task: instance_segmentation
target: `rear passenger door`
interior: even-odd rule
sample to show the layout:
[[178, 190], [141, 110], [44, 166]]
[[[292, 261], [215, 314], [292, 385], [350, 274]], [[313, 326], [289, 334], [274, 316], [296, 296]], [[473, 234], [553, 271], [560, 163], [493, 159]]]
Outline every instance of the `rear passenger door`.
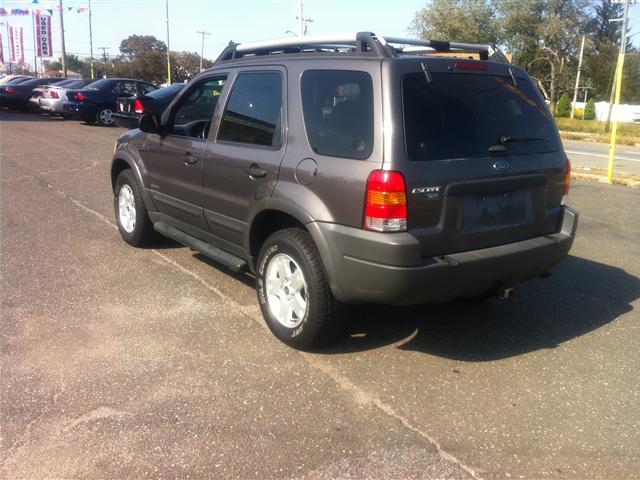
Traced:
[[204, 176], [203, 201], [205, 217], [213, 233], [220, 238], [236, 245], [242, 245], [243, 233], [254, 203], [270, 196], [277, 180], [280, 164], [285, 151], [286, 74], [285, 68], [271, 67], [262, 70], [240, 69], [235, 74], [214, 141], [207, 145], [204, 157]]

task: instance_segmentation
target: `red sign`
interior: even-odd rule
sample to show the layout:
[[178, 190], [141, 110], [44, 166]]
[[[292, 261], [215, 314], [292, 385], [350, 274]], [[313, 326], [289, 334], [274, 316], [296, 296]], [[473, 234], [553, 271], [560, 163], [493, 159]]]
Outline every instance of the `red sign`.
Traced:
[[9, 26], [10, 34], [11, 57], [12, 61], [16, 63], [24, 63], [24, 54], [23, 31], [23, 27], [17, 27]]
[[36, 32], [37, 52], [37, 56], [42, 57], [52, 57], [51, 23], [51, 16], [47, 16], [38, 14], [36, 17]]

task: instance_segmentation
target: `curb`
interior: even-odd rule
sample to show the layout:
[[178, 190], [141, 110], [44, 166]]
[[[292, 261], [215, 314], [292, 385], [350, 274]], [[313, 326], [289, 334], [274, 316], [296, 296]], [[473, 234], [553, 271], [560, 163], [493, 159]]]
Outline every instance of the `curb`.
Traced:
[[[580, 170], [580, 167], [573, 167], [571, 174], [572, 179], [578, 179], [595, 181], [602, 183], [609, 183], [607, 177], [607, 170], [601, 169], [591, 168], [587, 170]], [[640, 178], [617, 175], [619, 176], [614, 176], [612, 183], [633, 188], [640, 188]]]

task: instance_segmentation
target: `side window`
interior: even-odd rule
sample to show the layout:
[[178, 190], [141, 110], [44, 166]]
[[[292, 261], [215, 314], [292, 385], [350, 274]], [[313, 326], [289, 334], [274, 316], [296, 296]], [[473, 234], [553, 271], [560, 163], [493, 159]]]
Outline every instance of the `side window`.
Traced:
[[178, 135], [199, 138], [207, 138], [208, 131], [213, 114], [225, 82], [226, 76], [209, 79], [192, 87], [181, 100], [177, 108], [173, 113], [173, 120], [171, 129], [171, 133]]
[[138, 86], [140, 94], [145, 95], [146, 95], [156, 90], [156, 87], [152, 85], [143, 83], [138, 83]]
[[221, 122], [218, 140], [223, 141], [280, 148], [282, 142], [281, 127], [282, 103], [282, 76], [278, 72], [252, 73], [240, 74], [233, 87]]
[[373, 89], [371, 76], [365, 72], [336, 70], [308, 70], [302, 76], [301, 85], [304, 120], [308, 139], [314, 152], [325, 155], [357, 159], [365, 159], [370, 156], [373, 146]]

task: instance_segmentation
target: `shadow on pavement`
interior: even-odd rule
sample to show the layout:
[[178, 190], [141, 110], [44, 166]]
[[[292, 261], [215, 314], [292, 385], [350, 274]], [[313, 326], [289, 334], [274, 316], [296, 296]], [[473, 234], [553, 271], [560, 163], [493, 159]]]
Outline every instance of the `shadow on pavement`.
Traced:
[[551, 348], [604, 326], [634, 308], [630, 303], [640, 297], [640, 280], [621, 269], [570, 255], [557, 267], [551, 277], [545, 280], [536, 280], [517, 286], [515, 300], [503, 301], [495, 299], [477, 303], [463, 302], [435, 305], [424, 305], [411, 307], [365, 306], [358, 310], [347, 337], [330, 348], [318, 353], [337, 354], [368, 350], [399, 342], [398, 349], [421, 352], [461, 361], [479, 362], [503, 359], [541, 349]]

